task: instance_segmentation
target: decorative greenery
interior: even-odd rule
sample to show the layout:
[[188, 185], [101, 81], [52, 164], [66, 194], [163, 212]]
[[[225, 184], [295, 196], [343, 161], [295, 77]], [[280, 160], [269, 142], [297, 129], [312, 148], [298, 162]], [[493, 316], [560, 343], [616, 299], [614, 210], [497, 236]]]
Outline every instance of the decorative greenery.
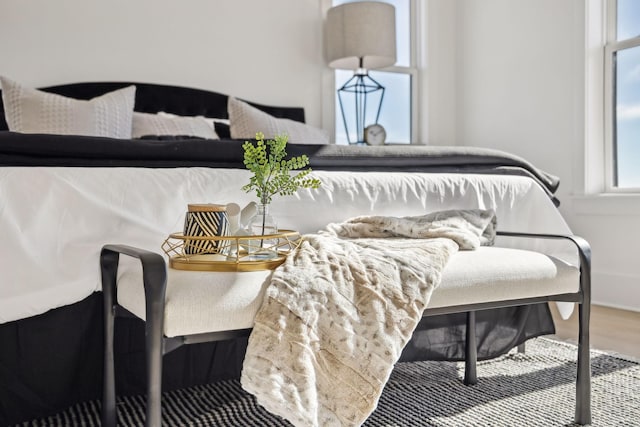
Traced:
[[318, 179], [307, 177], [312, 170], [309, 168], [292, 175], [291, 171], [301, 169], [309, 164], [308, 156], [304, 155], [285, 160], [288, 139], [287, 135], [277, 135], [271, 140], [265, 140], [263, 132], [257, 132], [256, 137], [256, 145], [247, 140], [243, 145], [244, 153], [244, 163], [248, 170], [254, 173], [249, 182], [241, 188], [247, 192], [255, 190], [261, 204], [267, 205], [271, 202], [274, 195], [292, 195], [300, 188], [308, 188], [317, 189], [322, 184]]

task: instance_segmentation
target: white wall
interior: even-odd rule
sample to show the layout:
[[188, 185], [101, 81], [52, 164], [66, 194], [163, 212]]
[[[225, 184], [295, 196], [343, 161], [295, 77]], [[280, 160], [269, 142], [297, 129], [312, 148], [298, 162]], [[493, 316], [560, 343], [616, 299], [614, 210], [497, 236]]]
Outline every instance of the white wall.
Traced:
[[579, 59], [581, 45], [576, 33], [583, 34], [581, 23], [573, 18], [582, 0], [485, 0], [481, 2], [470, 0], [461, 0], [459, 5], [458, 86], [458, 140], [465, 145], [487, 146], [514, 152], [560, 176], [563, 183], [562, 190], [566, 196], [571, 180], [570, 158], [582, 123], [580, 96], [582, 70]]
[[458, 10], [456, 1], [446, 0], [424, 0], [421, 4], [425, 10], [421, 18], [426, 22], [421, 29], [422, 40], [418, 45], [423, 48], [419, 50], [418, 79], [420, 94], [419, 129], [418, 142], [434, 145], [456, 145], [458, 141], [457, 128], [457, 113], [456, 97], [457, 89], [456, 68], [456, 49], [458, 42], [457, 14]]
[[593, 300], [597, 303], [640, 311], [640, 260], [636, 247], [640, 237], [640, 207], [633, 201], [599, 200], [598, 205], [580, 197], [584, 191], [579, 184], [585, 182], [580, 175], [584, 173], [585, 115], [585, 2], [581, 0], [457, 0], [456, 89], [456, 117], [457, 139], [461, 144], [497, 148], [517, 154], [561, 178], [560, 194], [562, 212], [575, 233], [584, 237], [591, 243], [593, 251]]
[[239, 0], [229, 1], [191, 0], [187, 2], [168, 0], [120, 0], [98, 1], [74, 0], [3, 0], [0, 4], [0, 73], [28, 85], [41, 86], [81, 81], [134, 81], [172, 84], [214, 90], [268, 104], [305, 107], [308, 123], [321, 125], [321, 78], [324, 67], [321, 40], [321, 12], [318, 0]]

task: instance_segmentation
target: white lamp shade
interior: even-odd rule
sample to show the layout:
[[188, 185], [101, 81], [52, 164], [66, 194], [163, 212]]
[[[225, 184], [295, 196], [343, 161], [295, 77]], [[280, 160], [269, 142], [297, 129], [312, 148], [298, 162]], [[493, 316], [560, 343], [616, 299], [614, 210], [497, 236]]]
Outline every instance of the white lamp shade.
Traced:
[[366, 1], [362, 2], [346, 3], [332, 8], [328, 11], [325, 27], [325, 36], [326, 58], [330, 67], [334, 68], [355, 70], [359, 68], [372, 69], [382, 68], [396, 63], [396, 52], [395, 9], [393, 5], [386, 3]]

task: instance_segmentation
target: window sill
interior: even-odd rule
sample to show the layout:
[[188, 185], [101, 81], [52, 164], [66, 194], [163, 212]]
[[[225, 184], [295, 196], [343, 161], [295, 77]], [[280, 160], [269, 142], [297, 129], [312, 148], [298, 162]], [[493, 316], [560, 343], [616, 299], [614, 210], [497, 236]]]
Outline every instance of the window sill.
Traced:
[[640, 216], [640, 193], [629, 193], [625, 194], [619, 193], [602, 193], [600, 194], [573, 196], [571, 198], [572, 207], [575, 214], [579, 215], [602, 216]]

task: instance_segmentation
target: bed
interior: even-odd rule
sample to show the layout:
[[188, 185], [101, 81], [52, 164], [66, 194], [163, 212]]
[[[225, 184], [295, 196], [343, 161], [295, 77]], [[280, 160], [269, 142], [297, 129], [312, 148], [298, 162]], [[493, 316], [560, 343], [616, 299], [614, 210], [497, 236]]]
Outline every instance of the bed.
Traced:
[[[243, 205], [253, 199], [239, 189], [249, 176], [242, 163], [242, 139], [231, 139], [227, 95], [196, 89], [140, 83], [81, 83], [46, 88], [42, 90], [78, 99], [87, 99], [135, 85], [135, 111], [213, 118], [218, 141], [157, 134], [136, 139], [67, 135], [26, 134], [9, 131], [0, 109], [0, 232], [3, 236], [0, 264], [3, 277], [0, 289], [0, 425], [6, 425], [50, 414], [71, 404], [100, 397], [102, 388], [102, 307], [98, 261], [101, 245], [112, 241], [123, 242], [158, 252], [167, 233], [178, 231], [188, 202], [235, 202]], [[272, 211], [282, 227], [312, 233], [327, 224], [363, 214], [406, 216], [444, 209], [489, 208], [496, 210], [500, 230], [537, 233], [570, 234], [570, 230], [557, 209], [557, 179], [517, 157], [498, 151], [459, 147], [397, 146], [375, 147], [304, 144], [289, 144], [289, 155], [307, 154], [315, 174], [324, 182], [319, 192], [305, 191], [273, 202]], [[241, 339], [183, 347], [164, 358], [164, 390], [239, 376], [247, 339]], [[478, 312], [478, 359], [494, 358], [532, 337], [555, 332], [547, 304]], [[429, 317], [404, 351], [402, 360], [461, 360], [464, 356], [465, 314]], [[116, 347], [117, 387], [121, 394], [141, 393], [144, 389], [144, 326], [136, 319], [119, 319]], [[502, 237], [504, 245], [540, 250], [574, 262], [574, 255], [566, 246], [536, 241], [521, 242]], [[249, 104], [273, 117], [304, 123], [303, 109]], [[147, 199], [163, 200], [161, 210]]]

